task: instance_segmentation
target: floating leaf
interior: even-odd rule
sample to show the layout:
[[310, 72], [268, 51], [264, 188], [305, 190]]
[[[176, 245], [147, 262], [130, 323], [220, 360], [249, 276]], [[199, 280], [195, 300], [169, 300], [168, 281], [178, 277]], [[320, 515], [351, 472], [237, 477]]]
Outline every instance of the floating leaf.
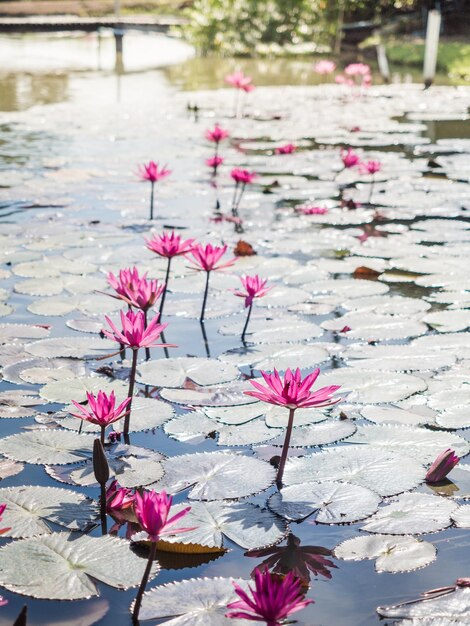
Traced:
[[366, 488], [355, 485], [330, 481], [322, 483], [318, 482], [310, 482], [284, 487], [280, 492], [273, 494], [269, 500], [269, 507], [278, 514], [290, 520], [300, 520], [317, 511], [316, 520], [319, 523], [333, 524], [350, 523], [365, 519], [376, 512], [381, 499], [378, 495]]
[[244, 394], [244, 392], [247, 388], [245, 383], [240, 383], [236, 382], [231, 384], [214, 387], [203, 387], [195, 389], [168, 389], [164, 388], [160, 390], [160, 396], [166, 400], [178, 404], [183, 404], [193, 406], [210, 406], [214, 407], [235, 406], [244, 405], [253, 403], [253, 398]]
[[64, 403], [69, 403], [73, 400], [80, 402], [86, 401], [86, 393], [88, 392], [96, 394], [99, 390], [109, 393], [114, 390], [116, 394], [127, 395], [128, 386], [124, 381], [116, 380], [109, 380], [108, 378], [96, 376], [87, 376], [78, 378], [63, 380], [49, 383], [42, 387], [39, 393], [42, 397], [50, 402]]
[[288, 368], [297, 367], [301, 369], [314, 368], [320, 363], [329, 359], [329, 354], [320, 344], [306, 345], [272, 344], [265, 346], [264, 345], [251, 347], [241, 354], [239, 350], [232, 352], [227, 352], [221, 355], [222, 360], [235, 365], [242, 366], [251, 366], [264, 371], [271, 371], [275, 368], [280, 372], [284, 371]]
[[228, 382], [234, 380], [238, 375], [238, 369], [234, 366], [222, 362], [217, 359], [193, 358], [169, 358], [169, 359], [150, 361], [139, 365], [137, 371], [137, 379], [144, 384], [170, 388], [181, 387], [187, 378], [193, 381], [198, 385], [207, 386]]
[[267, 489], [274, 482], [274, 469], [269, 464], [249, 456], [222, 452], [213, 452], [209, 453], [199, 453], [173, 457], [163, 461], [165, 476], [156, 486], [159, 490], [164, 489], [171, 494], [190, 488], [189, 498], [197, 500], [217, 500], [244, 497]]
[[[132, 488], [149, 485], [160, 479], [164, 475], [161, 461], [164, 457], [158, 452], [144, 448], [122, 444], [106, 445], [106, 453], [109, 465], [111, 478], [116, 478], [122, 487]], [[46, 466], [46, 470], [49, 475], [60, 482], [83, 486], [97, 486], [91, 458], [85, 462], [65, 466]]]
[[375, 568], [377, 572], [399, 573], [412, 571], [427, 566], [436, 559], [436, 549], [433, 544], [408, 536], [391, 537], [384, 535], [357, 537], [346, 541], [338, 545], [334, 551], [334, 555], [339, 559], [357, 561], [367, 559], [376, 559]]
[[81, 435], [68, 431], [47, 429], [21, 433], [0, 439], [0, 453], [13, 460], [36, 464], [68, 464], [90, 457], [93, 445], [94, 437], [89, 435]]
[[185, 580], [156, 587], [144, 594], [140, 614], [140, 620], [150, 620], [170, 618], [163, 623], [167, 626], [246, 626], [246, 620], [226, 618], [227, 604], [238, 599], [233, 586], [233, 582], [245, 586], [246, 582], [239, 579], [219, 578], [201, 578]]
[[348, 401], [373, 404], [398, 401], [404, 399], [417, 392], [426, 390], [427, 386], [425, 381], [417, 377], [406, 374], [396, 373], [380, 373], [374, 370], [361, 370], [354, 368], [341, 368], [322, 374], [322, 385], [337, 384], [341, 386], [341, 392], [352, 391], [348, 396]]
[[415, 426], [432, 423], [435, 421], [432, 417], [415, 412], [392, 406], [368, 406], [361, 409], [361, 415], [368, 420], [377, 424], [387, 423], [396, 424], [401, 424], [409, 426]]
[[368, 532], [394, 535], [413, 534], [420, 534], [439, 531], [451, 525], [451, 517], [456, 510], [458, 505], [454, 502], [438, 496], [419, 493], [405, 493], [398, 497], [395, 501], [380, 509], [366, 524], [362, 529]]
[[431, 370], [452, 366], [456, 360], [456, 356], [446, 352], [440, 352], [430, 349], [426, 351], [417, 349], [416, 346], [410, 345], [363, 345], [359, 346], [353, 346], [345, 351], [344, 356], [350, 366], [378, 370], [404, 371]]
[[[234, 407], [203, 408], [204, 413], [211, 418], [226, 424], [233, 425], [238, 425], [246, 423], [258, 417], [264, 417], [267, 426], [271, 428], [283, 428], [287, 426], [288, 412], [285, 408], [267, 404], [262, 402], [255, 402], [250, 404]], [[305, 409], [296, 409], [295, 416], [295, 426], [302, 426], [323, 421], [327, 419], [328, 415], [320, 409], [309, 408]]]
[[[185, 526], [194, 527], [193, 530], [184, 532], [165, 539], [169, 543], [195, 544], [212, 548], [222, 548], [224, 536], [231, 541], [246, 549], [253, 549], [275, 544], [283, 540], [287, 532], [287, 527], [284, 521], [274, 515], [268, 510], [247, 502], [230, 503], [208, 502], [191, 502], [191, 509], [185, 517]], [[175, 513], [186, 507], [187, 503], [173, 506]]]
[[352, 328], [347, 334], [348, 338], [374, 340], [381, 340], [404, 339], [421, 335], [427, 332], [426, 324], [403, 316], [381, 315], [368, 312], [366, 316], [361, 312], [353, 312], [334, 319], [325, 321], [321, 325], [325, 330], [339, 331], [346, 326]]
[[33, 356], [48, 358], [53, 357], [88, 358], [95, 358], [102, 355], [103, 351], [106, 353], [111, 353], [116, 350], [116, 345], [113, 341], [96, 337], [55, 337], [48, 339], [40, 340], [25, 346], [26, 351]]
[[423, 463], [432, 463], [439, 453], [449, 448], [453, 448], [459, 457], [465, 456], [470, 451], [470, 443], [461, 437], [451, 433], [426, 429], [413, 426], [406, 426], [394, 424], [359, 425], [356, 434], [350, 439], [351, 443], [366, 444], [387, 451], [405, 454]]
[[[381, 616], [389, 618], [404, 618], [412, 622], [403, 622], [403, 625], [418, 626], [458, 626], [469, 623], [470, 619], [470, 588], [466, 587], [455, 587], [441, 594], [435, 594], [431, 593], [412, 602], [408, 601], [399, 605], [388, 607], [378, 607], [377, 611]], [[427, 622], [426, 619], [435, 621]]]
[[[274, 318], [253, 318], [249, 326], [247, 333], [248, 340], [256, 344], [261, 343], [278, 343], [280, 338], [284, 337], [288, 338], [290, 342], [297, 342], [319, 337], [323, 334], [322, 329], [315, 324], [301, 320], [297, 317], [291, 316], [277, 316]], [[224, 335], [241, 335], [244, 325], [244, 321], [223, 325], [218, 331]]]
[[8, 460], [0, 460], [0, 479], [8, 478], [8, 477], [17, 475], [24, 469], [24, 465], [22, 463], [18, 463], [14, 461]]
[[412, 489], [421, 483], [425, 477], [425, 468], [414, 459], [392, 451], [357, 445], [352, 446], [348, 445], [329, 449], [302, 457], [289, 459], [286, 465], [284, 476], [285, 485], [292, 485], [315, 481], [341, 481], [365, 487], [383, 496], [390, 496]]
[[[25, 539], [8, 544], [0, 549], [0, 584], [13, 592], [31, 597], [55, 600], [75, 600], [99, 595], [95, 580], [120, 589], [127, 589], [140, 583], [145, 561], [131, 552], [128, 541], [107, 535], [100, 537], [83, 536], [76, 538], [70, 534], [62, 532]], [[158, 566], [154, 564], [151, 575], [158, 573]]]
[[0, 502], [8, 505], [2, 517], [3, 525], [11, 528], [2, 536], [17, 538], [22, 538], [51, 532], [51, 528], [48, 522], [73, 530], [83, 529], [97, 517], [98, 509], [93, 502], [81, 494], [65, 489], [29, 485], [25, 486], [0, 489]]
[[[44, 327], [37, 325], [15, 324], [0, 324], [0, 343], [7, 343], [14, 340], [21, 339], [42, 339], [50, 334], [50, 330], [49, 327]], [[49, 354], [45, 356], [50, 356]]]

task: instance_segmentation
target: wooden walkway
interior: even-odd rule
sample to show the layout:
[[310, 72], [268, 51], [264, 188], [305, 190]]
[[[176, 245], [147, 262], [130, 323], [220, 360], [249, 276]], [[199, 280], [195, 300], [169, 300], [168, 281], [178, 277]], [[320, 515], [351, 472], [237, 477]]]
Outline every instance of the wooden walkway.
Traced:
[[184, 20], [173, 17], [155, 16], [101, 17], [50, 16], [16, 17], [0, 17], [0, 33], [23, 33], [46, 32], [63, 32], [72, 31], [93, 32], [103, 28], [109, 28], [117, 31], [134, 30], [141, 30], [159, 32], [167, 32], [171, 27], [183, 24]]

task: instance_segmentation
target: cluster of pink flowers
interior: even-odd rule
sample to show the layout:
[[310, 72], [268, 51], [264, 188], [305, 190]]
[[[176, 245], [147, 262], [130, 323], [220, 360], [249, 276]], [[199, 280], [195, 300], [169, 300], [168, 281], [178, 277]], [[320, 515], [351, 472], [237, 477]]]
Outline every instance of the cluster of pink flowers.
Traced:
[[214, 155], [206, 160], [206, 165], [212, 168], [212, 172], [214, 177], [216, 176], [219, 166], [223, 164], [224, 158], [219, 155], [219, 146], [222, 141], [230, 136], [230, 132], [222, 128], [217, 124], [216, 124], [214, 128], [206, 131], [205, 135], [206, 139], [215, 145], [215, 150]]
[[372, 83], [371, 69], [369, 65], [362, 63], [351, 63], [344, 70], [344, 74], [341, 74], [335, 77], [335, 82], [338, 84], [343, 84], [352, 87], [356, 86], [369, 87]]
[[147, 279], [147, 272], [140, 276], [137, 267], [120, 270], [117, 277], [111, 272], [108, 273], [108, 281], [110, 285], [116, 292], [115, 297], [122, 300], [132, 307], [147, 311], [152, 307], [161, 296], [165, 288], [165, 283], [159, 284], [158, 280], [151, 280]]
[[330, 60], [322, 60], [314, 64], [314, 71], [319, 74], [324, 75], [333, 73], [336, 69], [336, 63]]
[[340, 154], [344, 169], [350, 169], [358, 166], [360, 174], [368, 174], [372, 175], [380, 171], [382, 167], [381, 161], [373, 160], [362, 161], [360, 155], [355, 152], [350, 146], [346, 149], [341, 148]]

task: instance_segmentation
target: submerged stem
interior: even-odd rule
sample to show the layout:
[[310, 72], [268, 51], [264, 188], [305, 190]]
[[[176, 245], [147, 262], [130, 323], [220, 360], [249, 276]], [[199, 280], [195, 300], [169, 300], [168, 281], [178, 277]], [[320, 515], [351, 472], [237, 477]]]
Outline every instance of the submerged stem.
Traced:
[[280, 461], [276, 478], [276, 483], [279, 489], [282, 487], [282, 480], [285, 466], [288, 454], [289, 446], [293, 427], [295, 408], [289, 408], [289, 416], [287, 428], [284, 442]]
[[[146, 309], [144, 309], [144, 324], [146, 330], [148, 323], [148, 310]], [[151, 357], [150, 349], [151, 348], [147, 347], [145, 349], [145, 357], [146, 361], [149, 361]]]
[[241, 338], [242, 342], [246, 341], [245, 340], [245, 336], [250, 318], [253, 306], [253, 300], [249, 306], [248, 312], [246, 320], [242, 333]]
[[133, 397], [135, 382], [136, 372], [138, 353], [138, 348], [133, 348], [132, 363], [129, 383], [128, 396], [131, 400], [127, 408], [124, 424], [124, 430], [123, 432], [124, 436], [127, 436], [129, 432], [130, 419]]
[[141, 606], [143, 594], [147, 585], [151, 570], [152, 564], [155, 559], [157, 547], [156, 541], [152, 541], [151, 544], [150, 551], [147, 563], [139, 589], [136, 598], [132, 615], [133, 623], [134, 625], [138, 624], [138, 618]]
[[375, 174], [372, 175], [372, 180], [370, 188], [369, 196], [368, 200], [368, 204], [372, 203], [371, 202], [373, 192], [375, 183]]
[[204, 320], [205, 311], [207, 299], [208, 294], [209, 286], [210, 271], [206, 271], [206, 281], [201, 312], [200, 317], [200, 322], [203, 322]]
[[107, 534], [107, 526], [106, 503], [106, 487], [105, 483], [100, 485], [100, 515], [102, 535]]

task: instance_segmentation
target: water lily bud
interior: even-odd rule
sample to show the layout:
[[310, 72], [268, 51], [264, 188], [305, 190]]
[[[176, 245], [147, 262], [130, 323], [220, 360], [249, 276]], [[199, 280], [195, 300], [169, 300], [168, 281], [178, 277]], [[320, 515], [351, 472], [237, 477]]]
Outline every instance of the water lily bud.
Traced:
[[437, 483], [443, 480], [447, 475], [455, 466], [460, 460], [456, 455], [454, 450], [448, 448], [437, 457], [430, 467], [426, 475], [426, 482], [431, 483]]
[[104, 485], [108, 481], [110, 474], [109, 466], [106, 457], [103, 447], [99, 439], [95, 439], [93, 449], [93, 466], [95, 477], [97, 481], [100, 485]]
[[13, 626], [27, 626], [27, 606], [25, 605], [21, 611], [13, 624]]

